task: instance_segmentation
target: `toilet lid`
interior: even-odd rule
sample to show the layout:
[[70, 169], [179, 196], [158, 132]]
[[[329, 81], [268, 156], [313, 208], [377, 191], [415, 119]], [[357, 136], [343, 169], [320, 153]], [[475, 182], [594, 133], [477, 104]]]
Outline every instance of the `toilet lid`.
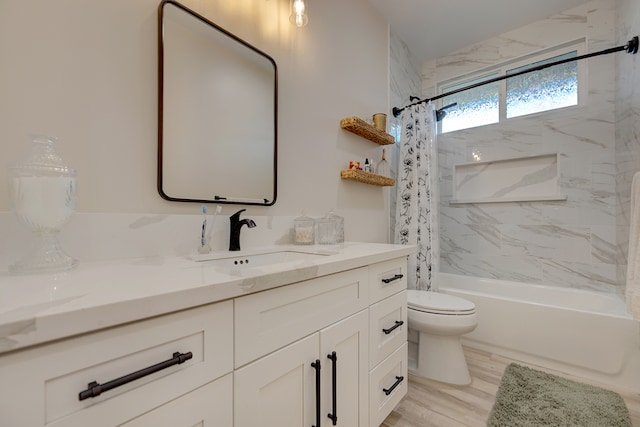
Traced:
[[412, 309], [424, 312], [439, 314], [471, 314], [475, 312], [475, 304], [472, 302], [459, 297], [442, 293], [428, 291], [408, 290], [407, 301], [408, 299], [408, 307]]

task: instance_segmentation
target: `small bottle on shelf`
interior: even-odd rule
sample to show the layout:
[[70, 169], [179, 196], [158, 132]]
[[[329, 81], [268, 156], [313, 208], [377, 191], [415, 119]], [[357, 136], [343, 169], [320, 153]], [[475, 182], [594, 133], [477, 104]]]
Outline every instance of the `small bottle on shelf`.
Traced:
[[371, 165], [368, 158], [366, 158], [364, 163], [363, 170], [363, 171], [368, 172], [372, 172], [371, 167]]

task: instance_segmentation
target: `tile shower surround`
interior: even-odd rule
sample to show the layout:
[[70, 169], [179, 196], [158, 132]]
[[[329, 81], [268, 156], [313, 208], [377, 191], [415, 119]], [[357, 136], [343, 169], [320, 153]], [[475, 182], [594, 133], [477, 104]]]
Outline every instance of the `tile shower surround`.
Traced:
[[[633, 173], [640, 169], [640, 150], [637, 137], [640, 133], [640, 94], [634, 85], [638, 83], [638, 59], [634, 56], [619, 53], [588, 59], [588, 102], [583, 106], [512, 119], [506, 123], [486, 126], [438, 135], [440, 198], [440, 266], [442, 272], [621, 293], [624, 289], [628, 225], [629, 187]], [[444, 57], [425, 62], [422, 68], [422, 96], [433, 96], [437, 82], [569, 41], [586, 37], [589, 52], [624, 44], [640, 26], [640, 7], [631, 0], [594, 0], [576, 8], [467, 47]], [[569, 198], [565, 201], [518, 202], [452, 205], [452, 171], [455, 164], [472, 162], [477, 156], [482, 161], [530, 156], [558, 152], [561, 192]], [[392, 93], [396, 87], [411, 87], [410, 69], [400, 73], [392, 72]], [[391, 54], [393, 61], [403, 52]], [[391, 42], [392, 49], [402, 45]]]
[[[633, 175], [640, 169], [640, 96], [640, 58], [631, 59], [617, 56], [616, 61], [617, 70], [616, 89], [616, 117], [615, 158], [617, 170], [616, 177], [616, 217], [617, 245], [624, 258], [624, 263], [620, 263], [617, 277], [625, 277], [628, 245], [630, 192]], [[635, 0], [619, 0], [617, 4], [616, 15], [617, 20], [616, 35], [618, 43], [640, 33], [640, 3]]]

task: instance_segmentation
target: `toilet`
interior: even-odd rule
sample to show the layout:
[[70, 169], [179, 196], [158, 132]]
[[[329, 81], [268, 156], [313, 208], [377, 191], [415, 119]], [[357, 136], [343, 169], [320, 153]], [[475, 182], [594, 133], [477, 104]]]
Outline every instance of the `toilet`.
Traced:
[[408, 302], [408, 327], [418, 332], [417, 367], [411, 371], [414, 375], [456, 385], [467, 385], [472, 381], [460, 341], [460, 336], [475, 329], [478, 322], [474, 303], [459, 297], [437, 292], [417, 290], [408, 290], [407, 298]]

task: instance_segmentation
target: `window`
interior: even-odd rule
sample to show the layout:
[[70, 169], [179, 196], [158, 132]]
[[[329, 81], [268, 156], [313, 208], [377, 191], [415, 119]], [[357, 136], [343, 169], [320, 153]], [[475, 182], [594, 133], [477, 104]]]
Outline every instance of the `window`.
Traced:
[[[442, 98], [440, 106], [457, 103], [456, 107], [447, 110], [447, 116], [440, 124], [442, 133], [500, 122], [517, 117], [567, 107], [578, 105], [580, 87], [585, 85], [580, 77], [582, 73], [578, 60], [568, 62], [484, 85]], [[500, 76], [515, 74], [525, 70], [558, 61], [577, 57], [584, 44], [584, 40], [503, 64], [497, 67], [443, 83], [438, 85], [439, 93], [445, 93], [493, 79]]]
[[[557, 65], [537, 71], [506, 79], [506, 117], [510, 118], [560, 108], [578, 104], [578, 69], [577, 60]], [[577, 51], [573, 51], [566, 54], [557, 56], [525, 66], [507, 70], [506, 75], [514, 74], [527, 69], [562, 60], [577, 57]]]
[[[456, 94], [442, 98], [442, 105], [446, 105], [457, 103], [456, 107], [447, 110], [446, 120], [442, 120], [442, 133], [446, 132], [473, 127], [499, 122], [499, 82], [495, 82], [479, 86], [476, 88], [460, 92]], [[466, 80], [462, 83], [444, 87], [442, 93], [454, 91], [461, 88], [480, 83], [498, 77], [499, 73], [493, 73], [482, 77], [471, 80]]]

